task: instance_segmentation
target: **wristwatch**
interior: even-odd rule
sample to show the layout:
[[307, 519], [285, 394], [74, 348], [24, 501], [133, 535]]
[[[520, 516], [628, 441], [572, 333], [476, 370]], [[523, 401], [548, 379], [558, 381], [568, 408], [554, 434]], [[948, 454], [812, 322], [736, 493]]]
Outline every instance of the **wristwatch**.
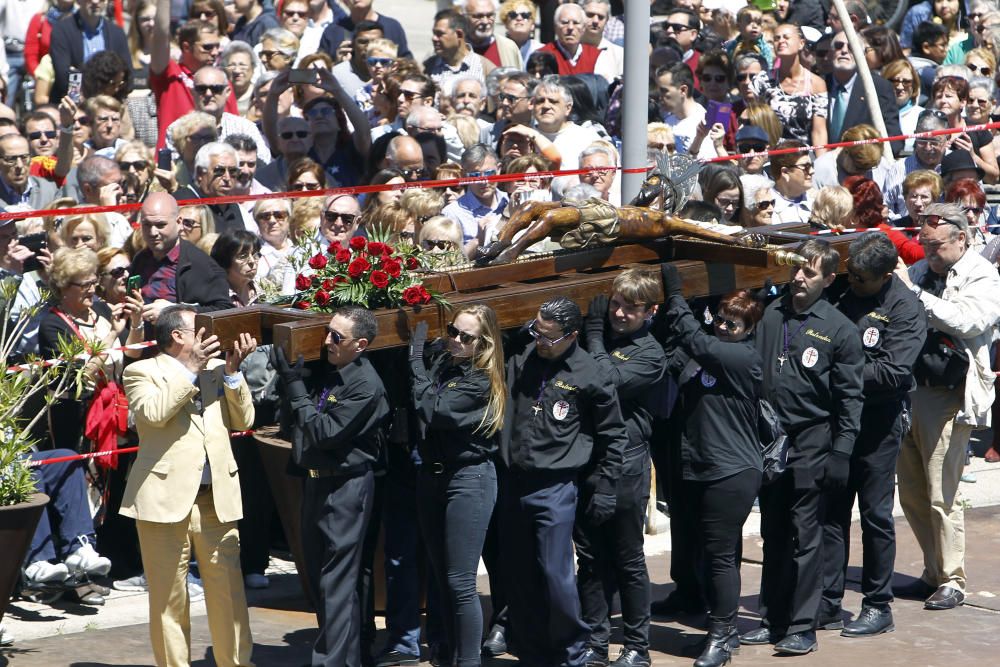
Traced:
[[919, 297], [922, 292], [922, 288], [918, 285], [916, 284], [912, 284], [909, 288], [913, 293]]

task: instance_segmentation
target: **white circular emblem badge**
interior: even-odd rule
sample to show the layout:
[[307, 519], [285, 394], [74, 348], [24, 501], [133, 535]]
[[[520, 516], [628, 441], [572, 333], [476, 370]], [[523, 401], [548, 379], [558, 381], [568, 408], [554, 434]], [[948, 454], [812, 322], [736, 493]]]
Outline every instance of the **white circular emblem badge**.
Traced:
[[713, 387], [718, 380], [703, 369], [701, 377], [701, 382], [704, 387], [709, 388]]
[[864, 346], [867, 348], [875, 347], [879, 343], [880, 337], [880, 333], [878, 329], [874, 327], [870, 327], [865, 330], [862, 338]]
[[556, 420], [561, 421], [565, 419], [569, 411], [570, 406], [568, 402], [560, 400], [553, 405], [552, 412], [553, 415]]
[[810, 347], [803, 351], [801, 358], [802, 363], [807, 369], [815, 366], [819, 358], [819, 353], [814, 347]]

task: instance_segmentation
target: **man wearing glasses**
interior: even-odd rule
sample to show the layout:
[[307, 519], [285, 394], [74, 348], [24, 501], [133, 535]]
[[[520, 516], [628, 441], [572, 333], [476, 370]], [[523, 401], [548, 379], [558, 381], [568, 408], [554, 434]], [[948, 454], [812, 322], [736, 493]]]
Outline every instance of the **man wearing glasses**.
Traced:
[[34, 209], [41, 209], [56, 197], [56, 185], [50, 181], [30, 174], [31, 157], [28, 140], [17, 133], [0, 136], [0, 199], [7, 205], [26, 204]]
[[583, 622], [574, 569], [573, 532], [577, 514], [578, 480], [582, 472], [587, 478], [587, 502], [579, 506], [591, 525], [599, 526], [614, 516], [623, 457], [628, 441], [618, 396], [594, 358], [577, 344], [584, 321], [579, 306], [563, 296], [544, 303], [526, 330], [535, 340], [507, 363], [507, 382], [510, 394], [500, 448], [507, 468], [499, 505], [502, 562], [507, 566], [509, 610], [512, 637], [516, 637], [519, 659], [527, 665], [581, 665], [591, 628]]
[[[462, 225], [466, 257], [472, 257], [489, 236], [491, 228], [495, 228], [508, 201], [507, 196], [497, 188], [496, 182], [485, 181], [470, 183], [462, 196], [442, 210], [442, 215], [446, 216]], [[498, 160], [494, 152], [483, 144], [477, 144], [465, 150], [461, 159], [463, 177], [480, 178], [493, 176], [498, 173]]]
[[327, 201], [317, 234], [317, 242], [323, 247], [337, 241], [345, 245], [358, 231], [361, 208], [357, 199], [352, 195], [333, 195]]
[[[772, 218], [773, 223], [795, 222], [808, 223], [815, 194], [812, 180], [815, 169], [808, 152], [795, 152], [771, 156], [770, 173], [775, 182], [774, 189], [776, 193], [775, 207]], [[781, 141], [775, 149], [792, 148], [805, 148], [804, 143], [796, 141]]]
[[701, 26], [701, 21], [698, 15], [694, 10], [678, 7], [667, 16], [667, 21], [661, 25], [664, 33], [675, 40], [683, 53], [682, 60], [690, 69], [693, 75], [695, 74], [701, 54], [695, 47], [695, 42], [700, 34]]
[[504, 36], [495, 34], [495, 26], [497, 7], [495, 0], [465, 0], [464, 12], [469, 25], [468, 41], [475, 53], [485, 58], [498, 67], [511, 67], [519, 70], [523, 70], [523, 61], [520, 49], [514, 41]]
[[[337, 63], [332, 70], [333, 75], [350, 97], [355, 98], [357, 94], [372, 79], [372, 74], [369, 68], [367, 52], [368, 46], [372, 40], [384, 37], [383, 28], [378, 24], [371, 21], [363, 21], [356, 26], [351, 45], [351, 58], [344, 62]], [[300, 54], [306, 55], [313, 52], [300, 47]], [[393, 59], [386, 57], [386, 67], [392, 64]]]
[[[180, 202], [195, 199], [230, 196], [235, 193], [240, 175], [239, 160], [236, 150], [230, 144], [219, 142], [211, 142], [198, 150], [195, 159], [195, 172], [193, 182], [175, 192], [176, 199]], [[245, 218], [239, 205], [234, 203], [208, 205], [215, 219], [215, 231], [221, 235], [230, 230], [245, 229], [254, 233], [260, 232], [252, 218]]]
[[[198, 19], [189, 20], [177, 30], [177, 41], [182, 56], [175, 62], [171, 56], [172, 35], [170, 26], [171, 0], [156, 0], [156, 12], [150, 50], [150, 85], [156, 101], [158, 125], [159, 129], [157, 149], [165, 147], [166, 131], [170, 124], [195, 108], [194, 73], [204, 66], [213, 66], [221, 51], [220, 37], [216, 24]], [[239, 113], [235, 95], [230, 91], [224, 102], [224, 110], [235, 115]], [[124, 62], [131, 62], [127, 50]]]
[[894, 274], [918, 296], [928, 315], [927, 339], [914, 368], [915, 390], [911, 393], [913, 424], [902, 443], [897, 466], [900, 503], [923, 553], [924, 569], [917, 580], [894, 591], [898, 597], [924, 600], [924, 609], [941, 610], [952, 609], [964, 603], [966, 584], [963, 501], [958, 489], [971, 430], [989, 427], [995, 392], [989, 352], [1000, 313], [1000, 280], [993, 265], [968, 247], [970, 232], [966, 215], [958, 204], [929, 204], [922, 212], [920, 239], [926, 256], [908, 269], [900, 262]]
[[372, 466], [380, 457], [389, 409], [384, 385], [364, 353], [377, 336], [377, 321], [371, 312], [356, 305], [337, 309], [326, 328], [326, 365], [310, 392], [303, 378], [303, 360], [301, 354], [295, 366], [288, 363], [283, 348], [274, 346], [274, 362], [288, 402], [288, 421], [282, 424], [291, 433], [293, 469], [304, 477], [302, 507], [303, 543], [304, 558], [316, 606], [319, 629], [311, 657], [310, 665], [361, 667], [360, 635], [361, 611], [357, 589], [364, 539], [371, 515], [375, 490]]

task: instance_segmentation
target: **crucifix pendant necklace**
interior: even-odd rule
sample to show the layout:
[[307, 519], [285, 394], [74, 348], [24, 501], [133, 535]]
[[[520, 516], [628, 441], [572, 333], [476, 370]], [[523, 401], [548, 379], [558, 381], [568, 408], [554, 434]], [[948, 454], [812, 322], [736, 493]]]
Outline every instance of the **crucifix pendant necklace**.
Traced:
[[781, 352], [777, 358], [778, 364], [778, 370], [779, 374], [782, 372], [784, 363], [788, 360], [788, 353], [790, 345], [797, 335], [801, 332], [808, 322], [812, 315], [808, 315], [790, 337], [789, 334], [787, 320], [783, 321], [783, 347]]
[[533, 417], [537, 417], [543, 410], [542, 403], [542, 397], [547, 384], [549, 380], [549, 376], [543, 376], [535, 403], [530, 407], [533, 411]]

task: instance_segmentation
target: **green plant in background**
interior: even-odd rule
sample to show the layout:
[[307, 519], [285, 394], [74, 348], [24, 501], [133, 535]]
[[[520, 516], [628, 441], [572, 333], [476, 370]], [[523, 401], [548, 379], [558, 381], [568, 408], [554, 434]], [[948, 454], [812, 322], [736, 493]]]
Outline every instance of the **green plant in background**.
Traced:
[[[79, 386], [79, 364], [45, 363], [36, 358], [30, 359], [20, 368], [12, 370], [10, 361], [21, 338], [31, 321], [39, 311], [40, 305], [14, 309], [20, 278], [0, 278], [0, 363], [2, 367], [0, 371], [0, 506], [14, 505], [25, 501], [36, 491], [30, 468], [25, 464], [35, 442], [30, 435], [33, 428], [45, 414], [52, 403], [75, 385]], [[83, 353], [83, 343], [67, 342], [61, 349], [61, 359], [73, 359]], [[40, 394], [45, 398], [41, 408], [25, 415], [25, 407], [37, 405]]]

